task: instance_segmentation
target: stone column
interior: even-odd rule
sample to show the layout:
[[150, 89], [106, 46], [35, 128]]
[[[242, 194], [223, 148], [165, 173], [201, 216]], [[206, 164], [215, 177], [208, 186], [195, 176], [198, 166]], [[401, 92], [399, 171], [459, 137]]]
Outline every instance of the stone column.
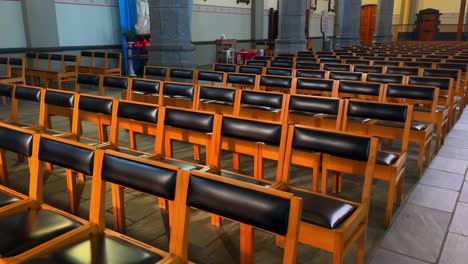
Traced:
[[393, 11], [394, 7], [394, 0], [379, 0], [377, 14], [376, 30], [374, 34], [374, 42], [385, 42], [392, 41], [393, 37], [392, 32]]
[[279, 9], [278, 32], [278, 36], [275, 42], [275, 53], [295, 53], [298, 51], [306, 51], [307, 42], [305, 38], [305, 22], [306, 4], [306, 0], [279, 0]]
[[339, 0], [337, 4], [338, 18], [338, 32], [336, 33], [336, 37], [335, 46], [340, 47], [356, 45], [360, 45], [360, 24], [361, 4], [361, 0]]
[[157, 65], [170, 67], [187, 68], [195, 68], [194, 57], [194, 52], [195, 48], [192, 43], [192, 22], [193, 0], [149, 0], [150, 21], [151, 29], [151, 38], [152, 42], [149, 51], [149, 61], [148, 65]]
[[263, 40], [264, 38], [263, 32], [264, 30], [264, 0], [255, 0], [251, 2], [251, 9], [252, 7], [251, 16], [251, 29], [252, 39], [254, 42], [258, 40]]

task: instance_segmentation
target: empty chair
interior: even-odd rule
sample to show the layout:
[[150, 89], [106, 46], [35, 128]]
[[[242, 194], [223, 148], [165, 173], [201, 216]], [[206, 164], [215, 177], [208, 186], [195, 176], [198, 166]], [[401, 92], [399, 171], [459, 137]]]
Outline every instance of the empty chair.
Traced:
[[320, 79], [314, 78], [296, 78], [296, 88], [295, 93], [298, 94], [317, 95], [324, 96], [328, 96], [337, 97], [337, 81], [333, 80]]
[[87, 91], [82, 91], [84, 87], [81, 86], [85, 86], [87, 88], [90, 86], [93, 89], [92, 92], [98, 92], [101, 85], [102, 80], [102, 76], [100, 75], [83, 73], [79, 73], [75, 84], [75, 92], [78, 93], [82, 93], [82, 92], [86, 93], [90, 93], [91, 92], [87, 89], [85, 90]]
[[402, 66], [402, 63], [398, 61], [390, 61], [380, 60], [376, 60], [374, 57], [373, 64], [373, 65], [386, 66], [393, 66], [398, 67]]
[[267, 67], [265, 70], [265, 74], [268, 75], [286, 76], [293, 77], [295, 76], [295, 70], [293, 69], [285, 68]]
[[179, 69], [171, 68], [169, 71], [169, 73], [167, 81], [182, 82], [190, 83], [194, 83], [195, 81], [196, 74], [196, 70], [190, 69]]
[[353, 98], [365, 100], [376, 101], [382, 101], [383, 93], [383, 85], [379, 83], [366, 82], [352, 81], [339, 81], [338, 86], [337, 93], [337, 97], [344, 99]]
[[291, 165], [298, 165], [308, 167], [321, 161], [322, 173], [322, 192], [326, 192], [327, 175], [329, 171], [336, 171], [355, 174], [364, 175], [364, 183], [362, 189], [360, 202], [356, 203], [326, 195], [308, 191], [290, 186], [282, 186], [281, 189], [292, 193], [303, 200], [302, 214], [300, 226], [299, 243], [322, 249], [333, 254], [333, 263], [342, 263], [345, 254], [351, 249], [353, 244], [357, 242], [357, 263], [363, 263], [364, 261], [367, 223], [372, 183], [374, 172], [377, 143], [377, 139], [368, 137], [351, 135], [340, 132], [335, 132], [290, 125], [288, 132], [287, 147], [288, 151], [284, 161], [285, 165], [282, 175], [282, 182], [291, 183]]
[[289, 68], [293, 68], [294, 67], [294, 63], [293, 60], [286, 60], [280, 59], [277, 57], [275, 57], [270, 63], [269, 67]]
[[296, 62], [295, 67], [296, 69], [309, 70], [320, 70], [322, 69], [322, 65], [319, 63], [301, 62]]
[[233, 88], [223, 87], [218, 87], [206, 86], [202, 85], [199, 89], [198, 99], [197, 106], [197, 110], [212, 112], [220, 114], [234, 115], [234, 107], [236, 100], [237, 94], [237, 90]]
[[245, 65], [241, 65], [239, 66], [238, 67], [238, 72], [241, 73], [253, 74], [260, 75], [264, 74], [264, 67], [260, 66], [253, 66]]
[[363, 77], [365, 76], [363, 73], [353, 72], [332, 71], [331, 71], [329, 73], [329, 79], [338, 80], [343, 80], [358, 81], [362, 81]]
[[195, 95], [197, 91], [198, 86], [193, 84], [182, 83], [170, 82], [164, 82], [161, 88], [161, 92], [159, 99], [159, 105], [164, 106], [173, 106], [190, 109], [194, 109], [196, 105], [195, 102]]
[[426, 62], [435, 63], [439, 63], [443, 61], [443, 59], [439, 58], [417, 58], [416, 57], [415, 62]]
[[[0, 120], [1, 122], [24, 128], [26, 128], [34, 130], [39, 128], [41, 123], [40, 120], [40, 116], [42, 112], [42, 107], [41, 103], [44, 99], [45, 94], [45, 90], [39, 87], [23, 85], [17, 85], [13, 88], [12, 86], [4, 84], [5, 85], [0, 86], [0, 90], [4, 90], [6, 96], [8, 92], [12, 94], [12, 100], [10, 114], [8, 118], [4, 120]], [[36, 123], [30, 123], [25, 121], [25, 114], [32, 115], [37, 115], [37, 118], [35, 119]], [[25, 109], [24, 105], [34, 105], [34, 108]]]
[[235, 111], [235, 116], [246, 117], [261, 120], [274, 121], [283, 122], [285, 117], [285, 107], [286, 99], [283, 93], [260, 91], [253, 91], [243, 90], [239, 92], [236, 104]]
[[125, 97], [127, 100], [134, 101], [145, 102], [155, 104], [159, 104], [159, 95], [160, 87], [162, 86], [162, 82], [157, 80], [142, 79], [136, 78], [132, 78], [131, 83]]
[[330, 64], [335, 65], [342, 64], [343, 62], [343, 60], [334, 58], [320, 58], [319, 61], [320, 63], [325, 64]]
[[370, 82], [376, 82], [384, 84], [401, 84], [405, 83], [405, 76], [400, 74], [384, 74], [368, 73], [365, 77], [365, 81]]
[[281, 76], [264, 75], [260, 77], [258, 88], [261, 90], [268, 91], [277, 91], [291, 94], [295, 93], [296, 85], [296, 78]]
[[222, 72], [208, 71], [203, 71], [199, 70], [201, 71], [197, 71], [197, 75], [195, 83], [197, 84], [201, 84], [220, 85], [224, 85], [226, 78], [226, 73]]
[[411, 67], [426, 68], [434, 68], [434, 64], [430, 62], [424, 62], [418, 61], [420, 62], [405, 62], [404, 61], [403, 66], [407, 67]]
[[332, 98], [316, 96], [300, 95], [290, 95], [287, 103], [286, 119], [288, 124], [297, 124], [307, 126], [323, 128], [333, 130], [340, 130], [341, 126], [343, 110], [343, 101], [337, 98]]
[[296, 72], [295, 77], [302, 77], [313, 78], [324, 79], [328, 79], [328, 71], [320, 70], [310, 70], [296, 69]]
[[[131, 85], [130, 81], [128, 77], [112, 76], [107, 76], [103, 75], [103, 80], [100, 84], [99, 88], [98, 95], [103, 96], [105, 95], [115, 97], [119, 97], [123, 99], [128, 99], [125, 97], [127, 94], [129, 85]], [[116, 93], [118, 94], [118, 96], [113, 94]]]
[[368, 73], [383, 73], [384, 68], [383, 66], [379, 66], [361, 65], [354, 65], [353, 71], [355, 72]]
[[272, 61], [258, 60], [247, 60], [245, 65], [252, 66], [269, 67], [271, 62]]
[[389, 74], [407, 75], [407, 76], [411, 75], [415, 75], [415, 76], [419, 75], [419, 68], [415, 67], [389, 67], [391, 66], [387, 67], [386, 73]]
[[169, 68], [165, 67], [155, 66], [145, 66], [144, 71], [143, 78], [146, 79], [153, 79], [157, 80], [164, 81], [168, 80], [169, 74]]
[[245, 74], [231, 73], [227, 73], [226, 85], [229, 86], [241, 89], [252, 89], [250, 90], [256, 89], [257, 86], [258, 88], [259, 77], [258, 75], [252, 74]]
[[323, 69], [329, 71], [339, 71], [348, 72], [352, 71], [353, 65], [345, 64], [340, 64], [328, 63], [324, 63], [323, 65]]
[[[42, 111], [40, 119], [40, 129], [42, 133], [46, 133], [51, 135], [62, 136], [66, 136], [66, 134], [72, 132], [73, 121], [73, 117], [75, 106], [75, 93], [71, 92], [49, 89], [45, 89], [45, 96], [43, 101], [41, 101], [42, 106], [41, 109]], [[59, 129], [53, 128], [52, 117], [56, 117], [58, 116], [67, 119], [69, 124], [69, 128], [67, 132], [65, 132], [65, 128]]]
[[345, 64], [358, 65], [371, 65], [371, 60], [354, 59], [346, 59], [345, 62]]

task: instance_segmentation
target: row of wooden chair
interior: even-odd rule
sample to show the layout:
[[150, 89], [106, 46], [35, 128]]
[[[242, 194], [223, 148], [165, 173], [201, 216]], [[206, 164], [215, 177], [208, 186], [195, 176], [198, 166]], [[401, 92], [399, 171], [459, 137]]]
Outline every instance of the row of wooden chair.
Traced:
[[79, 65], [78, 72], [83, 73], [108, 74], [116, 75], [121, 76], [122, 58], [122, 54], [119, 52], [95, 51], [80, 51], [80, 61]]

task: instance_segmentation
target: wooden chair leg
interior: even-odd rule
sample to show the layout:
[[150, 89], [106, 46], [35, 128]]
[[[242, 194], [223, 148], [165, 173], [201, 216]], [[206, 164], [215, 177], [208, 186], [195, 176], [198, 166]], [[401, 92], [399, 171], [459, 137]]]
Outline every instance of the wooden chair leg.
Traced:
[[442, 135], [443, 127], [442, 122], [438, 122], [437, 126], [437, 130], [435, 144], [435, 153], [437, 153], [440, 147]]
[[158, 204], [160, 209], [167, 209], [167, 202], [166, 200], [162, 198], [158, 198]]
[[389, 188], [387, 198], [387, 204], [385, 220], [385, 225], [384, 223], [385, 228], [388, 228], [390, 225], [392, 218], [393, 212], [393, 208], [395, 197], [395, 189], [396, 185], [395, 180], [393, 180], [393, 179], [389, 181]]
[[427, 144], [425, 155], [426, 155], [425, 160], [425, 165], [428, 166], [429, 166], [431, 159], [432, 145], [432, 141], [433, 140], [429, 139]]
[[70, 209], [73, 214], [77, 214], [78, 204], [76, 192], [76, 180], [74, 176], [72, 171], [67, 169], [66, 172], [66, 176], [67, 184], [69, 199]]
[[125, 215], [124, 202], [124, 195], [123, 188], [115, 184], [112, 184], [112, 199], [114, 218], [114, 229], [119, 232], [123, 234], [125, 234], [126, 230]]
[[233, 169], [235, 170], [239, 170], [240, 168], [240, 155], [237, 153], [233, 152], [232, 154], [233, 164]]
[[194, 144], [193, 146], [194, 154], [194, 160], [199, 161], [200, 161], [200, 146], [198, 144]]
[[7, 186], [9, 183], [7, 167], [5, 152], [5, 150], [1, 149], [0, 150], [0, 178], [2, 182], [3, 185]]
[[129, 138], [129, 143], [130, 147], [132, 150], [136, 150], [137, 146], [136, 148], [136, 139], [135, 134], [132, 130], [128, 130]]
[[418, 177], [421, 177], [423, 162], [425, 146], [424, 143], [420, 143], [419, 146], [418, 158], [417, 173]]
[[20, 154], [17, 154], [18, 160], [18, 161], [23, 162], [24, 162], [25, 158], [24, 160], [24, 155]]
[[6, 96], [3, 96], [2, 99], [3, 104], [7, 104]]
[[240, 263], [243, 264], [253, 264], [254, 262], [254, 230], [251, 226], [244, 224], [240, 224], [240, 248], [241, 258]]
[[340, 242], [336, 242], [336, 244], [334, 248], [333, 255], [333, 264], [342, 264], [343, 262], [344, 253], [343, 250], [343, 246]]
[[108, 141], [107, 140], [107, 126], [105, 125], [100, 124], [98, 128], [99, 140], [99, 141], [104, 142]]
[[220, 227], [222, 226], [222, 221], [221, 217], [217, 215], [211, 214], [211, 224], [215, 226]]
[[404, 181], [404, 173], [406, 172], [403, 172], [403, 176], [402, 176], [397, 184], [397, 205], [400, 206], [402, 202], [403, 198]]
[[318, 182], [319, 170], [318, 165], [317, 163], [315, 167], [314, 165], [312, 179], [312, 191], [314, 192], [318, 192]]
[[358, 238], [357, 243], [357, 264], [364, 264], [365, 262], [365, 253], [366, 247], [367, 231], [367, 227], [366, 229], [367, 224], [365, 223], [364, 223], [362, 228], [364, 229], [362, 232], [361, 236]]
[[78, 173], [78, 178], [81, 183], [84, 183], [86, 180], [86, 176], [82, 173]]

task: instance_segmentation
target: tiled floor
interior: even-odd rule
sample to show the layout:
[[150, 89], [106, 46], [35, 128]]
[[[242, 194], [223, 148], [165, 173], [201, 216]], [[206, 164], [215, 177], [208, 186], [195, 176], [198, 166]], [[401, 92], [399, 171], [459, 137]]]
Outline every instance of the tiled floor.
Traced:
[[[368, 233], [366, 258], [368, 263], [384, 264], [391, 263], [467, 263], [468, 255], [468, 180], [465, 175], [468, 164], [468, 112], [457, 124], [448, 136], [446, 142], [420, 180], [416, 177], [417, 147], [410, 145], [407, 171], [404, 188], [404, 204], [400, 207], [396, 206], [392, 225], [387, 231], [383, 227], [388, 186], [385, 182], [375, 181], [373, 187]], [[237, 224], [225, 220], [221, 228], [210, 225], [210, 215], [200, 212], [193, 212], [190, 231], [189, 258], [198, 263], [239, 263], [239, 229]], [[167, 216], [159, 210], [156, 199], [131, 191], [125, 190], [127, 235], [163, 249], [168, 250]], [[45, 179], [45, 202], [68, 212], [68, 198], [64, 170], [57, 167]], [[272, 235], [256, 232], [256, 263], [281, 263], [282, 250], [276, 247]], [[16, 155], [7, 152], [8, 165], [11, 187], [24, 193], [28, 191], [27, 165], [17, 161]], [[331, 263], [331, 254], [303, 245], [299, 245], [297, 263]], [[344, 179], [343, 192], [338, 196], [354, 200], [359, 200], [362, 183], [362, 178], [346, 175]], [[84, 218], [88, 217], [90, 197], [90, 180], [80, 186], [82, 190], [78, 215]], [[293, 184], [307, 188], [311, 186], [311, 171], [300, 167], [293, 169], [294, 177]], [[37, 112], [33, 105], [21, 105], [21, 114], [26, 120], [34, 123], [37, 119]], [[184, 145], [177, 145], [173, 155], [180, 158], [192, 159], [192, 150]], [[108, 227], [112, 227], [112, 208], [110, 187], [106, 199], [106, 212]], [[155, 139], [138, 137], [138, 149], [147, 150], [152, 148]], [[252, 173], [252, 160], [247, 157], [241, 157], [242, 172]], [[275, 162], [266, 162], [265, 169], [268, 178], [273, 179]], [[93, 125], [84, 124], [84, 134], [96, 137], [96, 129]], [[69, 126], [66, 121], [59, 118], [53, 120], [55, 128], [65, 129]], [[0, 105], [0, 120], [9, 116], [9, 105]], [[231, 168], [231, 156], [227, 153], [223, 153], [223, 168]], [[345, 257], [345, 263], [355, 263], [355, 248]], [[127, 133], [120, 133], [121, 144], [128, 144]]]

